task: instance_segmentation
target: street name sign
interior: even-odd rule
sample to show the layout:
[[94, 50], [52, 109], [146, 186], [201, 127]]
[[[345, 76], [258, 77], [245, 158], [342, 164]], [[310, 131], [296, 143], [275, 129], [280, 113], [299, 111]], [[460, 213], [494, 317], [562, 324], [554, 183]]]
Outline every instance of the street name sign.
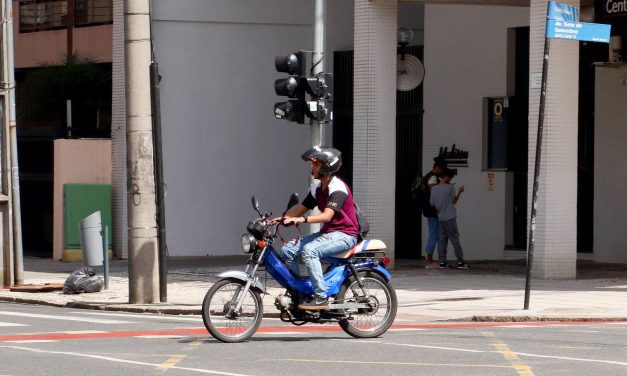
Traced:
[[546, 37], [550, 38], [597, 42], [605, 43], [609, 43], [611, 27], [610, 25], [593, 23], [577, 22], [550, 20], [547, 20]]

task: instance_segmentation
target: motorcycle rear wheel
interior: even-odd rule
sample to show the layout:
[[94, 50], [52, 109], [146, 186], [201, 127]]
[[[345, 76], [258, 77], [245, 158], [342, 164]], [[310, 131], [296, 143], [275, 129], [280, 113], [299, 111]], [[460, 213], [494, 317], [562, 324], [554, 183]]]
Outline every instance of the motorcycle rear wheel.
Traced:
[[245, 282], [234, 278], [229, 278], [221, 280], [214, 284], [206, 294], [202, 306], [202, 315], [205, 326], [211, 335], [215, 338], [223, 342], [233, 343], [247, 340], [256, 332], [261, 323], [263, 312], [263, 308], [262, 299], [259, 293], [251, 288], [247, 292], [240, 310], [235, 312], [235, 308], [238, 299], [243, 291], [245, 286]]
[[362, 309], [345, 310], [345, 314], [350, 314], [352, 320], [345, 319], [339, 322], [340, 327], [348, 334], [354, 337], [361, 338], [368, 338], [377, 337], [386, 332], [394, 321], [397, 310], [397, 297], [394, 288], [382, 277], [376, 273], [367, 271], [359, 273], [365, 288], [369, 295], [369, 299], [364, 297], [362, 291], [357, 282], [356, 278], [352, 276], [344, 282], [337, 296], [337, 300], [347, 303], [352, 302], [366, 302], [370, 304], [372, 308]]

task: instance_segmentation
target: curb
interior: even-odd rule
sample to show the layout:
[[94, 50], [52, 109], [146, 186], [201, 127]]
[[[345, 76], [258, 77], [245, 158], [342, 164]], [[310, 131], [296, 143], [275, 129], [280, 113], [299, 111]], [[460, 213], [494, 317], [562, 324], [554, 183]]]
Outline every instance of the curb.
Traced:
[[477, 322], [627, 322], [627, 317], [599, 317], [587, 316], [583, 317], [573, 316], [566, 317], [562, 316], [542, 316], [527, 315], [523, 316], [474, 316], [470, 318], [470, 321]]
[[[84, 309], [104, 311], [126, 312], [133, 313], [150, 313], [170, 315], [196, 315], [200, 316], [202, 312], [201, 308], [181, 308], [174, 306], [150, 306], [142, 305], [120, 304], [105, 305], [80, 302], [75, 302], [57, 303], [41, 300], [31, 299], [18, 297], [0, 296], [0, 301], [29, 304], [51, 306], [63, 308]], [[280, 318], [280, 312], [263, 312], [263, 318]]]

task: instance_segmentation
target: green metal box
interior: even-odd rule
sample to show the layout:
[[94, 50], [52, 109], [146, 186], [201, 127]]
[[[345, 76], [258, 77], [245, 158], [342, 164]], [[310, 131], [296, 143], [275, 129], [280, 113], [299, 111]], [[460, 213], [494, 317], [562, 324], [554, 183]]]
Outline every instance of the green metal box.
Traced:
[[107, 225], [109, 229], [108, 236], [108, 244], [112, 245], [111, 217], [111, 196], [111, 184], [64, 184], [63, 192], [64, 218], [64, 245], [65, 249], [81, 249], [80, 230], [80, 221], [91, 214], [97, 211], [101, 211], [102, 226]]

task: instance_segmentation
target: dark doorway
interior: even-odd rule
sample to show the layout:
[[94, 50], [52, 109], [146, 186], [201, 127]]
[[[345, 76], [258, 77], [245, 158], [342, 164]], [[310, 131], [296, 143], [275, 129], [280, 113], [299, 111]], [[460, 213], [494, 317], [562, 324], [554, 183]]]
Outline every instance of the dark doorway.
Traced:
[[[421, 170], [422, 162], [422, 127], [423, 99], [422, 84], [415, 89], [405, 92], [397, 92], [396, 144], [396, 178], [395, 257], [403, 259], [417, 259], [421, 257], [421, 216], [413, 207], [410, 194], [410, 189], [412, 181]], [[352, 167], [353, 146], [353, 51], [336, 51], [334, 55], [334, 108], [333, 145], [343, 152], [344, 164], [338, 175], [352, 186], [353, 165]], [[405, 48], [405, 53], [415, 56], [422, 61], [423, 55], [423, 46], [411, 46]]]
[[512, 160], [510, 164], [513, 175], [513, 243], [507, 247], [517, 249], [526, 249], [527, 239], [527, 221], [528, 167], [528, 134], [529, 94], [529, 27], [517, 27], [515, 33], [515, 94], [514, 120], [516, 118], [511, 136], [512, 151], [511, 156]]
[[[399, 259], [417, 259], [422, 257], [422, 239], [421, 224], [422, 216], [412, 201], [410, 190], [413, 181], [419, 173], [422, 174], [423, 100], [423, 88], [422, 84], [410, 91], [397, 91], [396, 100], [396, 178], [395, 233], [395, 257]], [[423, 46], [412, 46], [405, 49], [405, 54], [415, 55], [419, 60], [423, 62]]]
[[606, 44], [583, 42], [580, 45], [579, 88], [578, 166], [577, 215], [577, 252], [593, 253], [593, 242], [594, 176], [594, 135], [595, 69], [593, 62], [608, 61], [608, 49]]

